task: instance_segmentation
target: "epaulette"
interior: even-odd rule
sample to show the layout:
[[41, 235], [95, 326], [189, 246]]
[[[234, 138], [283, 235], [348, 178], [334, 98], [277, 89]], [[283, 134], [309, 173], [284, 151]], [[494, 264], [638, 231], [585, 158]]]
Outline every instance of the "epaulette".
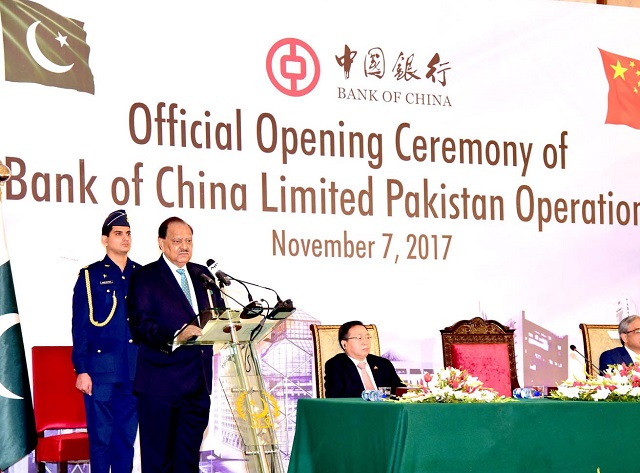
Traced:
[[81, 272], [84, 270], [87, 270], [88, 269], [88, 265], [86, 266], [85, 266], [79, 270], [77, 277], [79, 277]]

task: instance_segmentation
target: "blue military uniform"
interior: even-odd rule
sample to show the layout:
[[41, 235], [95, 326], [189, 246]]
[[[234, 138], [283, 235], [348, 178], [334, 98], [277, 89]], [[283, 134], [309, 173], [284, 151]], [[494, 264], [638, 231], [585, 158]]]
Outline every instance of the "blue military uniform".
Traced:
[[88, 373], [92, 380], [92, 395], [84, 395], [90, 447], [91, 473], [131, 473], [133, 464], [134, 446], [138, 425], [136, 401], [132, 388], [137, 358], [137, 346], [132, 341], [126, 310], [126, 298], [131, 274], [140, 266], [128, 258], [123, 272], [107, 255], [103, 260], [96, 262], [81, 270], [74, 288], [72, 329], [73, 341], [72, 359], [77, 374]]

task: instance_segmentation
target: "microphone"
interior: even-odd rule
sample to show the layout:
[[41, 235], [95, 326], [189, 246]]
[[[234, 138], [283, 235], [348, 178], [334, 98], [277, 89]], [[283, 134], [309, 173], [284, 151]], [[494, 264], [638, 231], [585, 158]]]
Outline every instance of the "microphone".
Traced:
[[264, 286], [250, 282], [246, 281], [243, 281], [247, 284], [264, 289], [268, 290], [274, 293], [276, 297], [278, 303], [282, 303], [282, 300], [279, 295], [274, 289]]
[[[207, 291], [208, 300], [209, 304], [209, 308], [203, 309], [198, 315], [201, 328], [210, 320], [214, 319], [227, 308], [223, 307], [214, 307], [211, 292]], [[198, 276], [203, 280], [203, 286], [207, 289], [213, 290], [217, 290], [218, 287], [214, 279], [209, 276], [203, 272], [198, 272]]]
[[569, 348], [576, 353], [582, 357], [585, 361], [588, 364], [593, 368], [598, 375], [602, 375], [602, 373], [600, 369], [595, 365], [584, 355], [577, 350], [576, 346], [572, 344]]
[[231, 283], [231, 279], [229, 275], [220, 270], [216, 270], [218, 263], [212, 259], [208, 259], [206, 264], [211, 273], [215, 275], [219, 282], [220, 287], [225, 286], [229, 286]]
[[220, 270], [219, 270], [215, 272], [215, 276], [216, 276], [221, 286], [228, 286], [231, 284], [231, 280], [229, 276], [225, 273]]
[[204, 282], [205, 283], [203, 283], [205, 287], [210, 288], [217, 287], [215, 280], [210, 277], [204, 273], [200, 272], [199, 275]]
[[293, 305], [291, 298], [284, 301], [283, 302], [279, 295], [274, 289], [247, 281], [243, 281], [247, 284], [271, 291], [276, 295], [277, 301], [273, 309], [266, 317], [267, 319], [276, 320], [280, 320], [285, 319], [291, 315], [296, 309]]
[[[249, 300], [249, 304], [243, 306], [243, 310], [241, 311], [240, 318], [245, 319], [253, 318], [262, 314], [263, 310], [262, 302], [254, 300], [248, 288], [244, 282], [229, 275], [218, 269], [215, 273], [221, 288], [224, 286], [229, 286], [232, 280], [236, 281], [242, 285], [245, 289]], [[210, 271], [213, 272], [219, 263], [212, 259], [208, 259], [206, 263]]]
[[[248, 296], [250, 301], [253, 302], [253, 299], [246, 284], [268, 290], [275, 294], [277, 302], [273, 309], [266, 317], [272, 320], [280, 320], [285, 319], [291, 315], [296, 309], [290, 299], [283, 301], [277, 292], [271, 288], [235, 278], [219, 270], [214, 273], [222, 285], [222, 278], [224, 278], [224, 285], [230, 285], [232, 280], [236, 281], [243, 285], [247, 291]], [[219, 264], [212, 259], [208, 259], [206, 263], [212, 273]]]

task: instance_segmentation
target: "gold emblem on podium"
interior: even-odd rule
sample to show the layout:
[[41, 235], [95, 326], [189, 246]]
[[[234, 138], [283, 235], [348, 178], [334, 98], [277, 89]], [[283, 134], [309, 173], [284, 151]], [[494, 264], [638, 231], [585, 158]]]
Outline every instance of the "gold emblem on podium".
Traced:
[[[240, 418], [250, 423], [251, 428], [255, 429], [268, 428], [273, 427], [275, 418], [279, 417], [279, 405], [273, 396], [264, 390], [260, 391], [256, 390], [250, 393], [246, 391], [241, 393], [236, 400], [236, 408]], [[273, 406], [273, 416], [270, 412], [270, 406]]]

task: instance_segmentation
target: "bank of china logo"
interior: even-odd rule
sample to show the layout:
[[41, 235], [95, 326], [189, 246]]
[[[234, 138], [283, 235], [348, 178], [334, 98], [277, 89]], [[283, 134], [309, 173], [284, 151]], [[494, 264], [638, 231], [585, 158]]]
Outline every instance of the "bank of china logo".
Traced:
[[270, 49], [267, 55], [266, 68], [268, 76], [274, 87], [284, 94], [295, 97], [304, 96], [313, 90], [318, 83], [320, 76], [320, 62], [314, 50], [302, 40], [294, 38], [285, 38], [275, 43]]
[[86, 33], [82, 22], [65, 17], [37, 3], [26, 0], [1, 0], [0, 5], [4, 50], [5, 72], [5, 80], [13, 82], [27, 82], [62, 88], [73, 89], [94, 94], [94, 80], [88, 61], [90, 49], [86, 41]]

